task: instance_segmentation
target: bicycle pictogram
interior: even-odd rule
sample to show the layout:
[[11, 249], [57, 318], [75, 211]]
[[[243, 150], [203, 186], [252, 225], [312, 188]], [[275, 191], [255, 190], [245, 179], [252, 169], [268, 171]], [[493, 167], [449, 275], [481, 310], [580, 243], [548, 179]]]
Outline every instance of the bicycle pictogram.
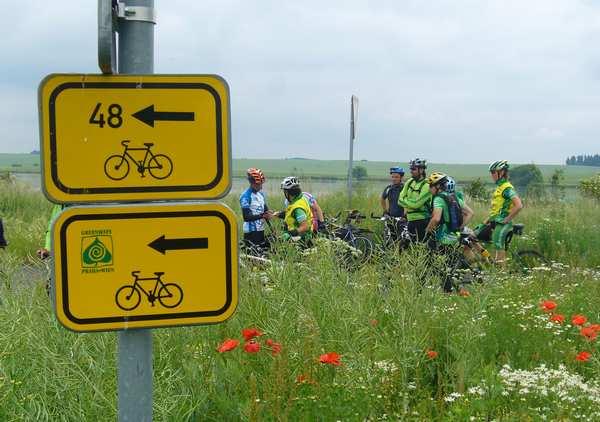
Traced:
[[[138, 307], [140, 303], [142, 293], [146, 296], [149, 302], [153, 307], [156, 300], [163, 306], [167, 308], [175, 308], [180, 304], [183, 298], [183, 292], [180, 286], [175, 283], [165, 283], [160, 279], [165, 272], [155, 272], [156, 277], [139, 277], [140, 271], [133, 271], [132, 275], [134, 278], [133, 284], [123, 286], [118, 289], [115, 296], [116, 303], [118, 307], [126, 311], [130, 311]], [[149, 290], [144, 289], [138, 281], [156, 281], [153, 288]]]
[[[151, 150], [153, 143], [144, 143], [144, 147], [129, 147], [130, 140], [124, 140], [120, 143], [124, 148], [123, 153], [119, 155], [117, 154], [109, 156], [104, 163], [104, 171], [107, 177], [113, 180], [122, 180], [129, 174], [130, 166], [130, 161], [136, 166], [137, 170], [141, 177], [145, 177], [146, 169], [152, 177], [159, 179], [164, 179], [170, 176], [173, 169], [173, 165], [171, 159], [167, 156], [163, 154], [154, 154]], [[131, 151], [145, 151], [142, 161], [137, 159], [131, 154]]]

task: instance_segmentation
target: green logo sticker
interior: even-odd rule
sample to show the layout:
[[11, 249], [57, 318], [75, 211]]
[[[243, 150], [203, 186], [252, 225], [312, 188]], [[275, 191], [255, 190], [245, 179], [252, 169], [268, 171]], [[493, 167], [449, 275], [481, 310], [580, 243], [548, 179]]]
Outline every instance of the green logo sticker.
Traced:
[[113, 266], [113, 244], [112, 237], [109, 230], [88, 230], [82, 232], [81, 245], [81, 260], [82, 272], [87, 273], [112, 271], [112, 268], [107, 268]]

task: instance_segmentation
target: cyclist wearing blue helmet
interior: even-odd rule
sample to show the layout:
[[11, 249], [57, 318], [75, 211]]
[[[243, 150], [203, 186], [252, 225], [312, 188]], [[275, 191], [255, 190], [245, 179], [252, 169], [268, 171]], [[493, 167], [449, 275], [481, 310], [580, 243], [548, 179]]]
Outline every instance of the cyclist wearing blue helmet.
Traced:
[[404, 209], [398, 204], [399, 195], [404, 186], [403, 179], [404, 173], [404, 169], [400, 167], [391, 167], [389, 172], [392, 183], [385, 187], [380, 200], [383, 213], [393, 217], [405, 217]]

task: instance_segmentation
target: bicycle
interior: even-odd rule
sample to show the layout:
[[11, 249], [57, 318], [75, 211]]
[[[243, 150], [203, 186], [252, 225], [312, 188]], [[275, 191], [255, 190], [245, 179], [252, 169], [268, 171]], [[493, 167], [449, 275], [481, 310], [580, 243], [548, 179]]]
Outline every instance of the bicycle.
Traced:
[[[464, 228], [459, 235], [459, 244], [466, 250], [470, 250], [472, 259], [467, 259], [463, 253], [453, 257], [450, 270], [450, 274], [454, 281], [455, 287], [458, 287], [464, 284], [469, 284], [475, 281], [482, 281], [483, 274], [493, 263], [487, 250], [482, 246], [482, 242], [487, 243], [491, 242], [491, 232], [496, 224], [490, 223], [476, 233], [469, 229]], [[540, 252], [532, 249], [519, 249], [511, 252], [512, 261], [516, 264], [512, 267], [520, 272], [527, 273], [532, 269], [546, 266], [550, 263]], [[505, 250], [508, 251], [514, 237], [522, 235], [524, 231], [524, 224], [514, 224], [511, 230], [507, 235], [505, 246]]]
[[[141, 177], [145, 177], [146, 169], [153, 178], [161, 180], [165, 179], [171, 175], [173, 168], [172, 160], [167, 156], [163, 154], [155, 154], [150, 150], [154, 144], [149, 142], [144, 144], [145, 147], [129, 147], [130, 140], [124, 140], [120, 143], [124, 148], [123, 153], [119, 155], [117, 154], [109, 156], [105, 161], [104, 166], [104, 171], [107, 177], [113, 180], [122, 180], [129, 174], [130, 168], [129, 160], [136, 166], [137, 170]], [[143, 160], [137, 160], [131, 155], [130, 151], [145, 151]]]
[[[134, 278], [133, 284], [123, 286], [117, 290], [115, 297], [116, 303], [118, 307], [126, 311], [130, 311], [138, 307], [140, 303], [142, 292], [147, 298], [152, 307], [156, 300], [163, 306], [167, 308], [175, 308], [180, 304], [183, 298], [183, 292], [179, 285], [175, 283], [165, 283], [160, 279], [165, 272], [155, 272], [156, 277], [147, 277], [143, 278], [138, 276], [141, 271], [134, 271], [131, 273]], [[154, 285], [153, 289], [146, 291], [138, 281], [157, 281]]]
[[337, 224], [337, 220], [340, 218], [341, 212], [334, 217], [326, 218], [324, 234], [332, 240], [339, 239], [345, 242], [353, 249], [346, 258], [347, 263], [363, 263], [368, 261], [372, 255], [374, 250], [374, 246], [373, 242], [370, 238], [372, 231], [358, 227], [352, 223], [358, 223], [366, 217], [356, 210], [349, 210], [347, 215], [342, 225]]
[[385, 214], [378, 216], [372, 213], [371, 212], [370, 218], [383, 222], [383, 234], [381, 244], [382, 249], [387, 250], [394, 245], [398, 245], [402, 249], [407, 248], [411, 242], [412, 237], [408, 229], [407, 219], [400, 217], [395, 217]]

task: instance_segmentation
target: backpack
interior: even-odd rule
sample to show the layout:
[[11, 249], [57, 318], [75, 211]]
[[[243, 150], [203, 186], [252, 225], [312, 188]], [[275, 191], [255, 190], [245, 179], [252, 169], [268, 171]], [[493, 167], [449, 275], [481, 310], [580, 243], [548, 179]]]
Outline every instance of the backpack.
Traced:
[[446, 203], [448, 211], [449, 216], [444, 216], [445, 221], [448, 225], [449, 232], [454, 232], [459, 231], [463, 223], [463, 216], [462, 209], [454, 193], [450, 194], [443, 194], [441, 195]]

